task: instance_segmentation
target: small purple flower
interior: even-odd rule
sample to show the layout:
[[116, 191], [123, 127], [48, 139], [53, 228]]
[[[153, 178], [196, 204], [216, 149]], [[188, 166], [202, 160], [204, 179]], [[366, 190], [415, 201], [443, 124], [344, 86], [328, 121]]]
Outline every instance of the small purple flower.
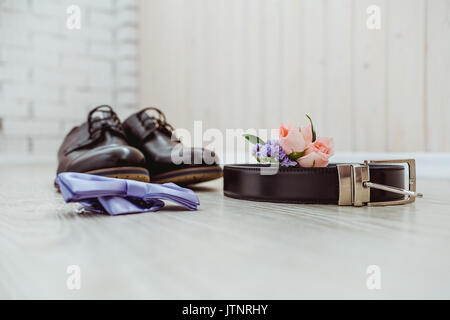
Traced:
[[257, 143], [253, 146], [252, 150], [252, 154], [258, 161], [263, 162], [268, 162], [279, 161], [280, 165], [286, 167], [291, 167], [298, 166], [298, 162], [290, 160], [288, 156], [284, 152], [281, 147], [278, 140], [268, 140], [266, 144]]
[[270, 150], [271, 156], [275, 158], [278, 158], [279, 154], [279, 145], [277, 141], [278, 140], [268, 140], [267, 143], [267, 145]]
[[260, 160], [260, 159], [268, 157], [267, 156], [267, 149], [266, 145], [263, 145], [259, 143], [258, 143], [254, 145], [252, 150], [252, 154], [259, 162]]
[[271, 156], [279, 160], [281, 166], [289, 167], [298, 165], [299, 164], [295, 161], [290, 160], [281, 147], [278, 140], [268, 140], [267, 143], [267, 149], [269, 149], [270, 147]]
[[252, 149], [252, 155], [257, 158], [258, 158], [260, 154], [261, 145], [262, 144], [258, 143], [254, 145]]
[[278, 140], [277, 143], [278, 153], [278, 157], [281, 166], [290, 167], [297, 166], [298, 164], [297, 162], [290, 159], [289, 158], [283, 150], [279, 144]]
[[285, 156], [287, 157], [285, 157], [280, 161], [280, 165], [286, 167], [291, 167], [298, 166], [298, 163], [295, 161], [289, 159], [289, 157]]

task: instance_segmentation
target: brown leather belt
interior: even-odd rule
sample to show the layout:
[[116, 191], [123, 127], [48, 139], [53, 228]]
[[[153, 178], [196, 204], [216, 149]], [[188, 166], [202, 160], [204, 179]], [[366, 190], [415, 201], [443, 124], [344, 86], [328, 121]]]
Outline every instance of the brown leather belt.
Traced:
[[[416, 188], [415, 163], [413, 159], [404, 160], [368, 161], [363, 164], [330, 164], [324, 168], [311, 168], [273, 167], [267, 164], [241, 164], [224, 166], [224, 194], [229, 197], [248, 200], [276, 202], [311, 204], [334, 204], [359, 206], [368, 205], [372, 206], [402, 204], [413, 202], [416, 198], [423, 195], [415, 192]], [[407, 182], [405, 178], [405, 167], [399, 163], [407, 163], [409, 174]], [[405, 184], [409, 184], [409, 189], [405, 191]]]

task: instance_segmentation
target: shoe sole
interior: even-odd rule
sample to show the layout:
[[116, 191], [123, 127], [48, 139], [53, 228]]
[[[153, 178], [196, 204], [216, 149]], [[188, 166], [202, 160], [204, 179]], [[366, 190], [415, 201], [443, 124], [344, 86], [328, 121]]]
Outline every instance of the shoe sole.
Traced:
[[84, 173], [98, 175], [113, 178], [126, 179], [139, 181], [146, 182], [150, 182], [150, 176], [148, 170], [144, 168], [136, 167], [117, 167], [113, 168], [108, 168], [89, 171]]
[[[150, 182], [150, 177], [147, 169], [138, 167], [117, 167], [115, 168], [109, 168], [101, 169], [85, 172], [83, 173], [98, 175], [106, 177], [133, 180], [145, 182]], [[58, 192], [60, 191], [59, 186], [55, 180], [54, 185]]]
[[222, 170], [220, 166], [212, 166], [208, 167], [190, 168], [177, 170], [159, 174], [157, 175], [151, 176], [152, 183], [166, 183], [170, 182], [181, 185], [188, 185], [213, 180], [222, 177]]

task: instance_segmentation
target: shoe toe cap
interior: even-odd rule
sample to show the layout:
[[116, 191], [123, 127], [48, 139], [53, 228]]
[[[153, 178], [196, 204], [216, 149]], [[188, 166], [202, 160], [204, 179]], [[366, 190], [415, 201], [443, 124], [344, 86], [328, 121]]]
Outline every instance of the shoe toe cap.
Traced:
[[102, 148], [97, 148], [90, 151], [82, 153], [80, 156], [72, 160], [68, 165], [65, 171], [85, 172], [93, 170], [118, 167], [128, 167], [126, 166], [134, 167], [145, 166], [145, 158], [141, 151], [131, 146], [115, 145], [110, 145]]

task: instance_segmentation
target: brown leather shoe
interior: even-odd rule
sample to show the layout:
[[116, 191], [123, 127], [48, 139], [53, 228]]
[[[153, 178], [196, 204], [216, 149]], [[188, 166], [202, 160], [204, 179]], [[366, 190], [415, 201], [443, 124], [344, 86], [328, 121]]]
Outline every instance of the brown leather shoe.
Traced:
[[[144, 109], [128, 117], [123, 123], [123, 127], [127, 135], [129, 143], [143, 152], [147, 160], [146, 167], [149, 171], [151, 176], [151, 181], [155, 183], [161, 183], [172, 182], [181, 185], [187, 185], [216, 179], [222, 176], [222, 170], [219, 164], [219, 160], [214, 152], [201, 148], [187, 148], [182, 146], [180, 141], [173, 136], [173, 127], [166, 122], [165, 115], [158, 109], [153, 107]], [[174, 163], [172, 156], [172, 151], [176, 151], [178, 159], [182, 158], [182, 163]], [[151, 115], [148, 111], [156, 112], [156, 115]]]
[[147, 169], [145, 169], [145, 158], [141, 151], [131, 146], [127, 142], [126, 137], [119, 119], [110, 106], [103, 105], [95, 108], [89, 113], [87, 121], [81, 125], [72, 129], [65, 138], [58, 152], [58, 159], [59, 163], [57, 173], [66, 172], [78, 172], [94, 174], [110, 177], [128, 179], [149, 182], [149, 174]]

